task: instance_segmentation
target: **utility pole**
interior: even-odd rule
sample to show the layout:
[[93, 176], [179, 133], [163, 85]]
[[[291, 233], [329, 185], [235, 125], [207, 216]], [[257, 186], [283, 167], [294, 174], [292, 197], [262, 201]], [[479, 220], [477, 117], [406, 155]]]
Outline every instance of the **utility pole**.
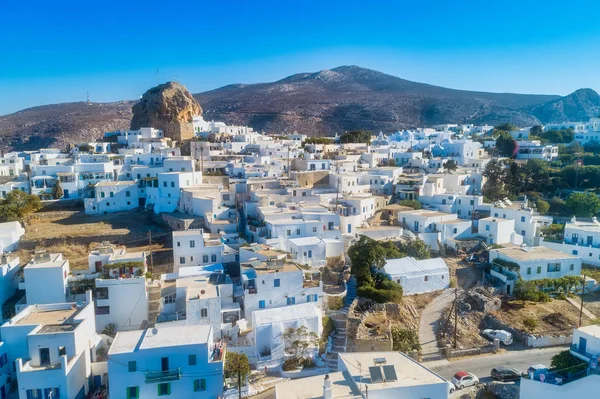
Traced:
[[152, 238], [151, 234], [151, 230], [148, 231], [149, 242], [150, 260], [150, 272], [153, 273], [153, 259], [152, 244], [151, 238]]
[[290, 147], [288, 144], [287, 149], [287, 175], [289, 181], [291, 175], [290, 164]]
[[455, 350], [457, 347], [457, 309], [458, 305], [457, 304], [458, 294], [458, 290], [459, 289], [455, 288], [455, 297], [454, 316], [454, 325], [455, 323], [454, 330], [454, 340], [453, 345]]
[[341, 179], [338, 173], [338, 179], [336, 187], [336, 201], [335, 210], [336, 214], [338, 212], [339, 194], [339, 188]]
[[584, 300], [585, 282], [586, 277], [587, 276], [583, 275], [582, 285], [581, 302], [579, 318], [579, 325], [577, 326], [581, 327], [582, 325], [582, 319]]

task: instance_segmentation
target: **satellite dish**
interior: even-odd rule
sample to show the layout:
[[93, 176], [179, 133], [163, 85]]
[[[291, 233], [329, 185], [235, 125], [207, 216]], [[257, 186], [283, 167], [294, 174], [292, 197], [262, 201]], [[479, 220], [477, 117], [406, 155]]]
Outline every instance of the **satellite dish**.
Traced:
[[157, 328], [153, 328], [152, 330], [152, 334], [155, 335], [159, 332], [158, 331]]

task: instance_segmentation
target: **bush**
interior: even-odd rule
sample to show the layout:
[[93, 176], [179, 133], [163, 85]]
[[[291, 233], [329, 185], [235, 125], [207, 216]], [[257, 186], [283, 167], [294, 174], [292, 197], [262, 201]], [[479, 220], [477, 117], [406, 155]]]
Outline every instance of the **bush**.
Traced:
[[539, 291], [537, 284], [533, 281], [525, 281], [519, 278], [515, 285], [514, 292], [514, 296], [518, 299], [523, 301], [544, 302], [549, 302], [551, 299], [547, 293]]
[[538, 324], [537, 320], [533, 317], [531, 316], [527, 316], [523, 318], [523, 323], [526, 328], [531, 332], [533, 332], [537, 326]]
[[571, 354], [569, 350], [565, 350], [553, 356], [551, 360], [551, 365], [550, 365], [552, 369], [561, 370], [559, 373], [565, 376], [569, 373], [575, 373], [583, 370], [587, 367], [587, 363], [583, 361], [577, 357]]
[[406, 353], [414, 351], [420, 350], [421, 347], [419, 341], [418, 333], [414, 330], [410, 329], [403, 329], [397, 326], [393, 326], [391, 330], [393, 343], [393, 351], [400, 351]]
[[299, 368], [301, 364], [301, 359], [295, 358], [297, 357], [293, 357], [285, 360], [282, 365], [282, 369], [285, 371], [291, 371], [295, 370]]
[[301, 364], [303, 368], [314, 368], [316, 367], [316, 363], [314, 362], [312, 358], [305, 358], [301, 360]]
[[416, 210], [421, 209], [422, 209], [422, 205], [419, 201], [415, 200], [409, 200], [405, 199], [398, 202], [398, 205], [403, 206], [410, 207]]
[[341, 297], [338, 296], [334, 297], [328, 297], [327, 302], [328, 308], [331, 310], [338, 310], [342, 308], [344, 304], [344, 299]]
[[394, 302], [400, 300], [402, 297], [402, 293], [394, 291], [376, 288], [368, 285], [365, 285], [358, 288], [357, 292], [360, 297], [364, 298], [371, 299], [379, 303]]

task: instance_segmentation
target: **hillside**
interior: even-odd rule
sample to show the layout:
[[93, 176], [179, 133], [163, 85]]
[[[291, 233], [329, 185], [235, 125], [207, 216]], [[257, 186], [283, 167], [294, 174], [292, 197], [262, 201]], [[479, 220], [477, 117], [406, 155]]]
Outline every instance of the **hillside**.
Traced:
[[[552, 122], [587, 120], [600, 114], [600, 95], [591, 89], [580, 89], [567, 96], [477, 92], [451, 89], [410, 81], [372, 70], [354, 66], [343, 66], [313, 73], [299, 73], [271, 83], [229, 85], [218, 89], [193, 95], [203, 110], [205, 119], [221, 120], [231, 124], [247, 124], [258, 130], [286, 133], [296, 130], [312, 135], [322, 135], [354, 129], [392, 131], [400, 128], [425, 126], [442, 123], [456, 123], [495, 124], [509, 122], [522, 126]], [[0, 148], [33, 149], [50, 145], [62, 146], [63, 140], [72, 143], [101, 137], [105, 130], [126, 129], [131, 125], [133, 101], [114, 103], [67, 103], [30, 108], [10, 115], [0, 116]]]

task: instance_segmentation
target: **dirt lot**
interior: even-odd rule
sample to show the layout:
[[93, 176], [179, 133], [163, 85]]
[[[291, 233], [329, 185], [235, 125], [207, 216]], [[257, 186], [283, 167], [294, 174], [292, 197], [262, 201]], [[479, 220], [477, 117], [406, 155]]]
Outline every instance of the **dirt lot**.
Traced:
[[[546, 303], [535, 303], [529, 302], [524, 304], [520, 301], [503, 302], [502, 309], [494, 314], [501, 321], [519, 330], [531, 332], [535, 334], [551, 335], [564, 333], [565, 331], [570, 332], [578, 326], [579, 318], [579, 312], [573, 305], [564, 300], [554, 299]], [[532, 329], [528, 329], [523, 322], [527, 318], [531, 318], [535, 320], [537, 325]], [[582, 323], [585, 325], [591, 323], [590, 319], [583, 315]]]
[[136, 210], [105, 215], [91, 216], [86, 215], [81, 211], [62, 211], [40, 212], [31, 215], [25, 222], [26, 233], [20, 242], [20, 248], [16, 253], [20, 258], [22, 265], [27, 263], [35, 249], [45, 249], [50, 252], [61, 252], [70, 262], [72, 270], [87, 268], [87, 258], [89, 251], [95, 248], [100, 242], [107, 241], [116, 244], [125, 245], [130, 252], [149, 250], [147, 232], [151, 231], [153, 238], [152, 250], [157, 252], [153, 256], [155, 265], [173, 262], [170, 258], [171, 240], [170, 230], [158, 220], [156, 216], [143, 210]]

